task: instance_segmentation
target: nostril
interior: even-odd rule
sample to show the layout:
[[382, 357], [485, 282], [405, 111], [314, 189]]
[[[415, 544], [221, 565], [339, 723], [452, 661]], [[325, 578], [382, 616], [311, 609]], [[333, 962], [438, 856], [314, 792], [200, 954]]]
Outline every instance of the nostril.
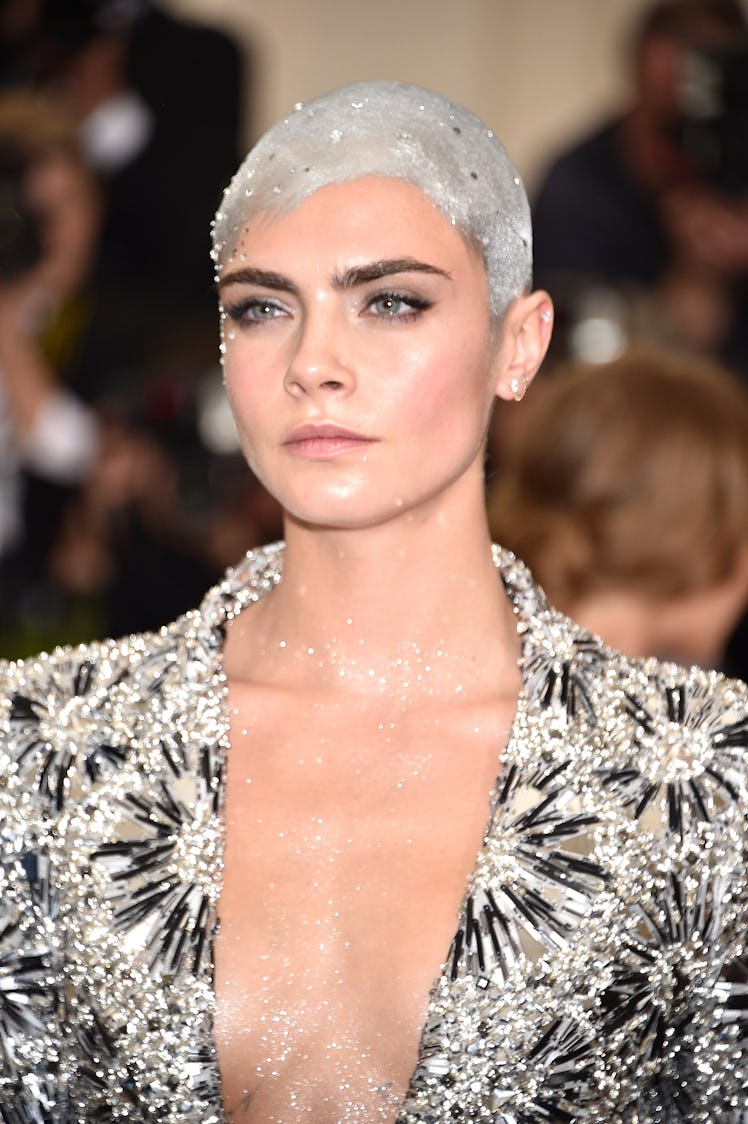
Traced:
[[327, 380], [320, 384], [322, 388], [334, 390], [342, 389], [343, 384], [342, 382], [335, 380]]

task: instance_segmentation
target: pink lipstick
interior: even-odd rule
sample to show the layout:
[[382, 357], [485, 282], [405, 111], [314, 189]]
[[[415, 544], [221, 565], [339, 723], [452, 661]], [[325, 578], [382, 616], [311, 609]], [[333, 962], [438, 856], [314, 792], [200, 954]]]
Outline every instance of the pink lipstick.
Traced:
[[293, 454], [302, 458], [313, 459], [326, 459], [353, 451], [359, 451], [375, 444], [374, 439], [333, 424], [325, 423], [323, 424], [307, 424], [294, 429], [283, 444]]

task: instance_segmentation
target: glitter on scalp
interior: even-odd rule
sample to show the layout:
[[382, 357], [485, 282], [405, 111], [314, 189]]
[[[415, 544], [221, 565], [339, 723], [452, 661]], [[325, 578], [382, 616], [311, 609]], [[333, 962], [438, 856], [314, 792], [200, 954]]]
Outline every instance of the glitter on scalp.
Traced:
[[500, 317], [512, 300], [531, 286], [532, 239], [529, 203], [521, 179], [500, 141], [475, 114], [435, 93], [407, 83], [380, 81], [357, 84], [325, 95], [295, 109], [264, 134], [245, 159], [226, 190], [213, 224], [213, 257], [218, 275], [233, 253], [247, 223], [261, 212], [281, 212], [295, 208], [320, 188], [372, 175], [394, 177], [419, 187], [453, 225], [480, 248], [486, 265], [493, 314]]

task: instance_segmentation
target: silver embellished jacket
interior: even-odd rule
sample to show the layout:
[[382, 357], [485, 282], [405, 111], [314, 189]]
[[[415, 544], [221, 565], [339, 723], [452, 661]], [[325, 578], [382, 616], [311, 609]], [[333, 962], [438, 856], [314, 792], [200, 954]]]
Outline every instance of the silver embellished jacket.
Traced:
[[[497, 548], [495, 561], [519, 621], [523, 686], [480, 854], [465, 893], [452, 945], [433, 989], [416, 1069], [397, 1122], [492, 1121], [502, 1124], [596, 1121], [654, 1124], [740, 1122], [748, 1083], [748, 989], [746, 985], [746, 749], [748, 745], [748, 691], [716, 673], [621, 657], [550, 608], [524, 566]], [[213, 1035], [212, 945], [222, 870], [221, 806], [228, 727], [221, 659], [224, 622], [279, 581], [283, 549], [277, 545], [251, 555], [205, 598], [201, 607], [158, 633], [61, 650], [0, 669], [0, 1120], [10, 1124], [130, 1121], [217, 1124], [224, 1119]]]

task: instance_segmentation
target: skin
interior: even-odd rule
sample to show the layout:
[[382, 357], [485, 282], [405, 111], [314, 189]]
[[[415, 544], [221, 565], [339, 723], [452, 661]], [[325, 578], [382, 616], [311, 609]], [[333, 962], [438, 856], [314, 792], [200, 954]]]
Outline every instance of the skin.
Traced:
[[[488, 803], [520, 688], [515, 620], [492, 565], [483, 497], [482, 465], [486, 431], [495, 396], [512, 398], [512, 380], [531, 381], [549, 342], [546, 293], [519, 297], [498, 329], [490, 318], [483, 260], [415, 186], [373, 177], [322, 189], [289, 214], [253, 219], [223, 274], [227, 386], [247, 460], [284, 507], [287, 548], [283, 580], [269, 596], [229, 624], [224, 654], [231, 722], [227, 793], [225, 870], [216, 953], [217, 1039], [226, 1108], [240, 1120], [273, 1121], [304, 1114], [315, 1120], [394, 1120], [415, 1064], [428, 996], [453, 937], [456, 914], [481, 843]], [[299, 425], [333, 423], [366, 440], [293, 441]]]
[[[486, 280], [478, 253], [443, 220], [417, 187], [372, 177], [352, 193], [344, 185], [325, 188], [291, 214], [257, 225], [243, 241], [220, 287], [227, 318], [225, 369], [227, 388], [249, 464], [296, 522], [351, 529], [406, 516], [416, 507], [442, 497], [448, 488], [481, 477], [484, 437], [505, 357], [488, 314]], [[313, 462], [284, 445], [298, 424], [334, 422], [371, 439], [358, 456], [325, 458]], [[246, 283], [240, 278], [277, 261], [284, 263], [276, 286]], [[385, 262], [400, 262], [407, 257], [420, 268], [391, 270], [375, 281], [358, 281], [358, 277]], [[399, 209], [393, 222], [390, 196], [397, 196]], [[421, 225], [434, 229], [428, 236], [415, 237]], [[449, 257], [450, 273], [436, 263]], [[344, 210], [336, 205], [338, 199], [352, 199]], [[423, 455], [438, 447], [439, 459]], [[413, 253], [401, 252], [406, 239]]]

